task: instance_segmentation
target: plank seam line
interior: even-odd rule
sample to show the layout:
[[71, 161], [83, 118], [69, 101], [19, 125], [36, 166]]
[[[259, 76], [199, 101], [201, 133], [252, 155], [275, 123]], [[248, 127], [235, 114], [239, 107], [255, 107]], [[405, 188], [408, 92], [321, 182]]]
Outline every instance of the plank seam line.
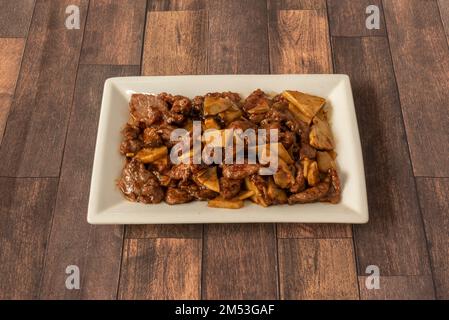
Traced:
[[[350, 227], [351, 233], [351, 237], [346, 237], [332, 238], [335, 239], [351, 239], [351, 243], [353, 251], [352, 256], [354, 264], [356, 281], [355, 285], [357, 290], [358, 299], [361, 300], [361, 292], [359, 283], [358, 279], [359, 263], [358, 259], [356, 242], [355, 235], [354, 226], [353, 223]], [[333, 39], [337, 37], [332, 36], [332, 31], [330, 17], [330, 7], [328, 1], [326, 1], [326, 14], [328, 30], [330, 52], [331, 58], [332, 73], [336, 73], [336, 67], [333, 43]]]
[[120, 64], [98, 63], [79, 63], [79, 66], [92, 66], [113, 67], [124, 67], [122, 68], [131, 67], [140, 67], [140, 64]]
[[[70, 109], [67, 123], [67, 127], [65, 131], [65, 136], [63, 149], [59, 167], [59, 178], [57, 183], [55, 200], [53, 204], [51, 220], [43, 259], [43, 262], [38, 292], [38, 297], [41, 298], [42, 293], [42, 289], [45, 272], [47, 261], [49, 244], [53, 228], [56, 206], [58, 198], [60, 183], [61, 179], [60, 178], [62, 166], [64, 158], [66, 151], [66, 145], [70, 123], [72, 117], [72, 113], [74, 109], [74, 103], [76, 87], [78, 79], [79, 67], [79, 63], [82, 49], [84, 41], [87, 23], [89, 12], [90, 4], [90, 0], [88, 0], [87, 7], [87, 11], [86, 16], [83, 27], [83, 32], [77, 61], [77, 65], [73, 87], [72, 100], [71, 98]], [[81, 292], [77, 293], [80, 297]], [[89, 233], [90, 234], [92, 228], [90, 228]]]
[[447, 32], [446, 34], [446, 29], [443, 22], [442, 14], [440, 5], [440, 1], [437, 1], [436, 4], [437, 8], [439, 13], [440, 19], [439, 19], [441, 27], [442, 27], [443, 33], [446, 37], [446, 44], [448, 48], [448, 52], [449, 50], [449, 35]]
[[[122, 279], [121, 274], [122, 276], [122, 271], [124, 255], [125, 245], [125, 241], [130, 239], [125, 238], [128, 231], [129, 226], [124, 224], [122, 228], [123, 232], [122, 241], [122, 245], [120, 259], [119, 271], [116, 292], [116, 300], [119, 300], [120, 290], [120, 284]], [[139, 69], [139, 75], [142, 75], [143, 61], [145, 42], [146, 29], [148, 16], [149, 10], [148, 12], [149, 6], [149, 0], [147, 0], [145, 4], [145, 15], [144, 19], [142, 36], [140, 60], [140, 65], [138, 65]]]
[[[6, 117], [5, 126], [2, 133], [1, 131], [0, 133], [0, 151], [2, 145], [4, 141], [4, 136], [7, 130], [10, 114], [11, 116], [12, 107], [14, 106], [15, 98], [16, 93], [19, 82], [21, 80], [22, 76], [22, 72], [24, 57], [28, 44], [29, 46], [28, 40], [29, 32], [31, 28], [32, 22], [34, 18], [36, 9], [36, 2], [34, 2], [33, 5], [33, 11], [31, 15], [26, 34], [26, 37], [10, 37], [10, 39], [16, 39], [20, 38], [25, 39], [25, 44], [22, 51], [20, 65], [18, 71], [19, 72], [17, 76], [14, 88], [14, 92], [12, 93], [11, 98], [10, 104], [7, 116]], [[7, 37], [3, 37], [1, 38], [5, 38]]]
[[[411, 169], [413, 175], [414, 171], [410, 146], [408, 141], [408, 137], [406, 127], [403, 113], [402, 102], [400, 96], [399, 88], [397, 80], [395, 67], [391, 50], [390, 39], [388, 28], [387, 17], [385, 13], [384, 2], [383, 0], [380, 2], [382, 11], [384, 14], [386, 33], [387, 37], [388, 51], [393, 70], [393, 77], [395, 82], [396, 90], [396, 94], [399, 102], [401, 114], [401, 118], [405, 134], [405, 141], [408, 147], [408, 157], [410, 161]], [[429, 246], [429, 242], [427, 232], [425, 226], [422, 210], [421, 203], [418, 191], [416, 177], [413, 176], [414, 186], [414, 190], [417, 198], [419, 214], [421, 222], [421, 227], [424, 233], [426, 243], [427, 259], [429, 264], [430, 274], [432, 277], [434, 296], [436, 299], [436, 291], [435, 278], [433, 270], [433, 266], [430, 253]]]

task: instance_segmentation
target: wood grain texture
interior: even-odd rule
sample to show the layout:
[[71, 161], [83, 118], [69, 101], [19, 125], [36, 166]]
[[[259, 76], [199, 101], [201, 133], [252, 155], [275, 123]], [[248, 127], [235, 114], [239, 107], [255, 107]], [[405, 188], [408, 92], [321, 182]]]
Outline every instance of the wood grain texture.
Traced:
[[[123, 226], [97, 226], [89, 225], [86, 221], [91, 174], [104, 81], [109, 77], [139, 75], [139, 67], [95, 66], [81, 66], [78, 73], [74, 102], [68, 132], [53, 222], [47, 251], [45, 267], [43, 273], [43, 282], [40, 296], [44, 299], [116, 299], [123, 239]], [[80, 290], [67, 290], [65, 286], [65, 280], [67, 276], [64, 271], [68, 265], [76, 265], [80, 268], [81, 286]]]
[[[328, 7], [330, 28], [332, 36], [386, 36], [386, 32], [385, 21], [382, 8], [382, 0], [327, 0]], [[378, 6], [380, 15], [379, 18], [379, 29], [368, 29], [366, 26], [366, 19], [371, 15], [366, 13], [366, 8], [371, 5]]]
[[0, 151], [0, 162], [4, 165], [0, 167], [0, 176], [37, 177], [49, 177], [58, 176], [60, 168], [73, 93], [82, 38], [83, 30], [68, 30], [65, 26], [65, 10], [68, 5], [79, 5], [81, 14], [81, 26], [84, 26], [84, 19], [87, 8], [87, 0], [50, 0], [46, 1], [37, 1], [25, 51], [15, 97], [11, 110]]
[[[207, 16], [205, 10], [199, 11], [180, 11], [168, 12], [160, 11], [147, 13], [147, 19], [142, 68], [142, 75], [206, 74], [207, 65], [206, 50], [207, 26]], [[152, 238], [157, 237], [180, 238], [194, 238], [201, 237], [202, 233], [202, 225], [195, 225], [191, 226], [181, 225], [147, 225], [145, 226], [128, 226], [126, 229], [126, 234], [128, 238]]]
[[[399, 92], [414, 172], [415, 176], [449, 177], [449, 158], [445, 146], [449, 146], [449, 118], [447, 114], [449, 95], [449, 55], [448, 44], [440, 18], [438, 7], [436, 1], [426, 1], [416, 0], [402, 1], [392, 0], [384, 2], [384, 7], [391, 50]], [[428, 161], [431, 154], [432, 160]]]
[[126, 230], [125, 237], [129, 239], [154, 238], [202, 238], [202, 225], [192, 224], [188, 225], [186, 224], [184, 225], [150, 225], [152, 226], [144, 225], [135, 225], [127, 227]]
[[197, 239], [126, 239], [124, 245], [124, 249], [122, 267], [122, 273], [120, 282], [119, 299], [194, 299], [200, 299], [201, 259], [201, 240]]
[[90, 1], [88, 18], [86, 23], [86, 27], [80, 61], [85, 64], [137, 65], [140, 65], [143, 34], [145, 28], [146, 0], [93, 0]]
[[270, 22], [270, 30], [269, 34], [270, 42], [270, 68], [272, 73], [332, 73], [332, 67], [326, 10], [282, 10], [278, 11], [276, 20]]
[[[326, 10], [281, 10], [271, 14], [269, 25], [270, 57], [270, 65], [271, 73], [332, 73], [332, 67], [330, 43]], [[326, 225], [278, 224], [277, 231], [278, 238], [338, 238], [351, 236], [352, 232], [350, 226], [333, 224]], [[288, 8], [292, 5], [284, 7], [275, 1], [270, 1], [277, 8]]]
[[276, 244], [274, 228], [273, 224], [235, 224], [231, 225], [222, 224], [218, 225], [205, 225], [203, 256], [203, 274], [202, 299], [277, 299], [278, 295], [276, 256]]
[[353, 249], [353, 244], [351, 239], [278, 239], [279, 257], [280, 291], [281, 299], [291, 300], [296, 299], [359, 299]]
[[148, 9], [151, 11], [181, 11], [200, 10], [205, 8], [205, 0], [168, 0], [170, 1], [162, 0], [148, 0]]
[[148, 12], [144, 49], [142, 72], [143, 75], [166, 75], [189, 74], [206, 74], [206, 46], [207, 24], [207, 16], [205, 10], [199, 11], [153, 12]]
[[[313, 10], [326, 9], [326, 0], [267, 0], [268, 6], [270, 13], [275, 13], [279, 10]], [[271, 14], [270, 17], [271, 19]]]
[[393, 69], [386, 38], [380, 37], [367, 37], [363, 38], [333, 38], [333, 49], [336, 72], [349, 74], [351, 80], [364, 158], [370, 220], [368, 224], [354, 226], [354, 234], [358, 262], [359, 274], [362, 274], [368, 265], [378, 265], [382, 275], [430, 275], [430, 269], [425, 237], [407, 145], [398, 96], [394, 79]]
[[447, 40], [449, 46], [449, 0], [438, 0], [440, 15], [446, 35]]
[[28, 32], [33, 11], [35, 0], [0, 0], [0, 37], [15, 37], [19, 38], [22, 37], [26, 37]]
[[317, 239], [322, 238], [326, 239], [341, 238], [352, 238], [352, 229], [350, 225], [340, 224], [296, 224], [291, 223], [287, 224], [277, 224], [277, 238], [313, 238]]
[[0, 38], [0, 143], [1, 143], [7, 119], [14, 94], [16, 83], [20, 68], [23, 51], [25, 44], [25, 40], [20, 38]]
[[41, 280], [41, 273], [43, 265], [46, 245], [51, 223], [54, 203], [59, 179], [30, 179], [0, 178], [0, 235], [0, 299], [37, 299]]
[[215, 0], [207, 1], [209, 20], [208, 66], [209, 73], [214, 74], [262, 73], [265, 74], [269, 72], [268, 42], [267, 31], [267, 6], [265, 1], [253, 0], [231, 0], [227, 1]]
[[419, 197], [429, 248], [437, 299], [449, 299], [449, 238], [448, 234], [449, 226], [449, 179], [417, 178], [417, 184]]
[[[359, 280], [360, 296], [361, 300], [431, 300], [435, 299], [433, 284], [431, 276], [402, 276], [380, 277], [380, 289], [367, 289], [366, 283], [367, 278], [360, 275]], [[367, 280], [371, 282], [371, 279]]]
[[[228, 225], [204, 225], [202, 299], [274, 299], [278, 296], [277, 281], [275, 229], [273, 224]], [[207, 6], [209, 17], [208, 73], [212, 74], [253, 73], [269, 74], [267, 23], [267, 9], [265, 1], [250, 0], [214, 1], [207, 1]]]

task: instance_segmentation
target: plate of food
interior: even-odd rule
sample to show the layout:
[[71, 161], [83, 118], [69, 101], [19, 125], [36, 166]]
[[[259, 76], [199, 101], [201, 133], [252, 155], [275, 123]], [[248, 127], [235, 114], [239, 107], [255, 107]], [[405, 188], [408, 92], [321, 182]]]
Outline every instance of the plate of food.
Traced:
[[92, 176], [87, 220], [92, 224], [174, 224], [207, 223], [366, 223], [369, 219], [362, 152], [349, 77], [345, 75], [205, 75], [199, 76], [168, 76], [112, 78], [105, 81]]

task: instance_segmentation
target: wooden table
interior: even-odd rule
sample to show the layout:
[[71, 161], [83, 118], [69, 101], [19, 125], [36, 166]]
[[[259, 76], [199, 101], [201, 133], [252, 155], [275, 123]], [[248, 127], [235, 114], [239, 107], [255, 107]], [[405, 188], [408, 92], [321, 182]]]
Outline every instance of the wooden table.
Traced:
[[[151, 0], [0, 0], [0, 237], [0, 298], [143, 299], [305, 299], [449, 298], [449, 49], [449, 0], [226, 0]], [[86, 221], [89, 186], [103, 83], [108, 77], [136, 75], [282, 73], [349, 73], [352, 82], [364, 155], [371, 222], [361, 226], [279, 224], [146, 226], [91, 226]], [[371, 4], [377, 5], [381, 14], [380, 29], [369, 30], [365, 27], [366, 7]], [[77, 5], [80, 10], [80, 29], [68, 30], [65, 25], [67, 5]], [[68, 265], [77, 265], [80, 271], [80, 290], [68, 290], [65, 285]], [[365, 284], [369, 265], [379, 266], [380, 289], [369, 290]]]

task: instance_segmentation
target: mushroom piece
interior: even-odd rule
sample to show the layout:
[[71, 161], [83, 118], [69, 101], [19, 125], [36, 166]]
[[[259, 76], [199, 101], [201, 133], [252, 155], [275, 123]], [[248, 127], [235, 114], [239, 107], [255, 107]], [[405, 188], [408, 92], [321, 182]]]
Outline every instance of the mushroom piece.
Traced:
[[273, 202], [274, 203], [279, 204], [283, 204], [287, 203], [288, 198], [286, 192], [278, 187], [275, 183], [272, 177], [270, 177], [268, 181], [267, 195]]

